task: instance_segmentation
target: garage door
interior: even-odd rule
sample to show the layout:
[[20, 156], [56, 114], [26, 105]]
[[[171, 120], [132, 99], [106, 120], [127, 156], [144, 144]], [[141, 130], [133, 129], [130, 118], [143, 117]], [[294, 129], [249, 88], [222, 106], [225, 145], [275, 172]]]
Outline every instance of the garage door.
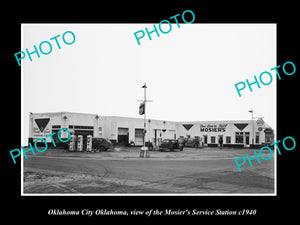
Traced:
[[167, 130], [166, 132], [165, 139], [176, 139], [175, 132], [175, 130]]
[[143, 145], [143, 141], [144, 137], [143, 132], [145, 130], [138, 128], [136, 128], [135, 131], [135, 145]]
[[127, 145], [129, 141], [129, 137], [128, 128], [118, 128], [118, 143], [125, 145]]
[[118, 135], [127, 135], [128, 133], [128, 128], [118, 128]]

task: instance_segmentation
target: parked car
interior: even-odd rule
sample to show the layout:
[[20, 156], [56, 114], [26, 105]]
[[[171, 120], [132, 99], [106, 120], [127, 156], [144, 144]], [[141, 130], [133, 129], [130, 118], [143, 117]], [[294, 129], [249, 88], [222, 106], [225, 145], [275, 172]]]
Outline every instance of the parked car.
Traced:
[[198, 148], [200, 146], [199, 139], [197, 138], [191, 138], [187, 139], [187, 141], [185, 142], [185, 146], [188, 147]]
[[108, 140], [103, 138], [94, 138], [96, 137], [92, 138], [92, 148], [93, 150], [106, 151], [113, 148], [113, 146], [111, 142], [111, 141]]
[[159, 149], [160, 151], [167, 150], [174, 151], [175, 149], [179, 149], [181, 152], [183, 149], [183, 145], [180, 145], [178, 141], [179, 140], [168, 139], [164, 139], [160, 145], [159, 144]]

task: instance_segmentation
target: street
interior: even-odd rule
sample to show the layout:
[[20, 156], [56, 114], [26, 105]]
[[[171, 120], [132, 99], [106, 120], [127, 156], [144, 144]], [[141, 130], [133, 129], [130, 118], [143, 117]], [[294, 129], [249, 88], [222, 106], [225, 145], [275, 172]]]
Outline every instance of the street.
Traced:
[[254, 155], [253, 150], [249, 149], [235, 149], [225, 148], [221, 150], [218, 148], [204, 148], [198, 149], [190, 148], [186, 148], [182, 151], [168, 152], [150, 151], [150, 158], [139, 158], [139, 148], [121, 148], [106, 152], [66, 152], [61, 149], [48, 149], [43, 153], [37, 153], [36, 156], [30, 155], [28, 159], [24, 159], [24, 181], [23, 186], [24, 194], [141, 194], [246, 194], [250, 193], [255, 194], [270, 194], [274, 193], [274, 158], [267, 161], [262, 160], [259, 165], [256, 160], [252, 161], [253, 167], [250, 167], [248, 162], [240, 168], [243, 170], [239, 172], [234, 161], [235, 158], [245, 156], [245, 154]]

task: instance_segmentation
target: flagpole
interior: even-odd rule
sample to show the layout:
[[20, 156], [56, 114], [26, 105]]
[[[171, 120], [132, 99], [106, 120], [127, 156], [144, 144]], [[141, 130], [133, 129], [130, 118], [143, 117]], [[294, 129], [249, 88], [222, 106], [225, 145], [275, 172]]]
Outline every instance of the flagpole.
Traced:
[[252, 109], [248, 112], [251, 112], [252, 118], [252, 145], [254, 145], [254, 126], [253, 113], [253, 109]]

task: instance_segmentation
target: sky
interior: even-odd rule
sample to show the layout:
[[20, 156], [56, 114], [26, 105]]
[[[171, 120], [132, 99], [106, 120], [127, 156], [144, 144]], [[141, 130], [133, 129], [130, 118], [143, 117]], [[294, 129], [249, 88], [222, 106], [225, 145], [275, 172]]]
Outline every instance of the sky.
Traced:
[[[40, 54], [40, 58], [35, 54], [31, 55], [32, 61], [26, 56], [22, 61], [21, 71], [22, 81], [22, 145], [27, 144], [29, 124], [29, 113], [57, 112], [61, 111], [98, 114], [100, 116], [120, 116], [142, 118], [138, 113], [139, 104], [138, 100], [143, 99], [143, 83], [147, 84], [147, 99], [152, 100], [147, 106], [147, 117], [153, 119], [176, 121], [237, 120], [243, 120], [252, 119], [249, 110], [254, 109], [254, 117], [264, 117], [265, 122], [275, 129], [276, 125], [276, 78], [275, 71], [270, 71], [276, 65], [276, 24], [185, 24], [181, 22], [179, 28], [172, 22], [172, 30], [166, 34], [159, 32], [159, 38], [155, 33], [151, 33], [152, 41], [146, 36], [140, 40], [141, 46], [137, 43], [134, 33], [140, 30], [153, 29], [153, 24], [22, 24], [21, 51], [26, 49], [30, 52], [43, 41], [49, 41], [52, 45], [52, 52], [47, 55]], [[253, 92], [249, 91], [248, 87], [242, 91], [240, 98], [235, 88], [235, 84], [239, 82], [254, 81], [254, 76], [258, 77], [264, 71], [268, 71], [273, 75], [273, 81], [270, 85], [252, 86]], [[72, 31], [76, 38], [74, 44], [66, 45], [62, 39], [62, 35], [67, 31]], [[49, 39], [59, 35], [60, 50], [54, 41]], [[72, 41], [72, 36], [66, 35], [66, 42]], [[47, 51], [47, 45], [43, 44], [43, 50]], [[266, 83], [269, 78], [264, 77]]]

